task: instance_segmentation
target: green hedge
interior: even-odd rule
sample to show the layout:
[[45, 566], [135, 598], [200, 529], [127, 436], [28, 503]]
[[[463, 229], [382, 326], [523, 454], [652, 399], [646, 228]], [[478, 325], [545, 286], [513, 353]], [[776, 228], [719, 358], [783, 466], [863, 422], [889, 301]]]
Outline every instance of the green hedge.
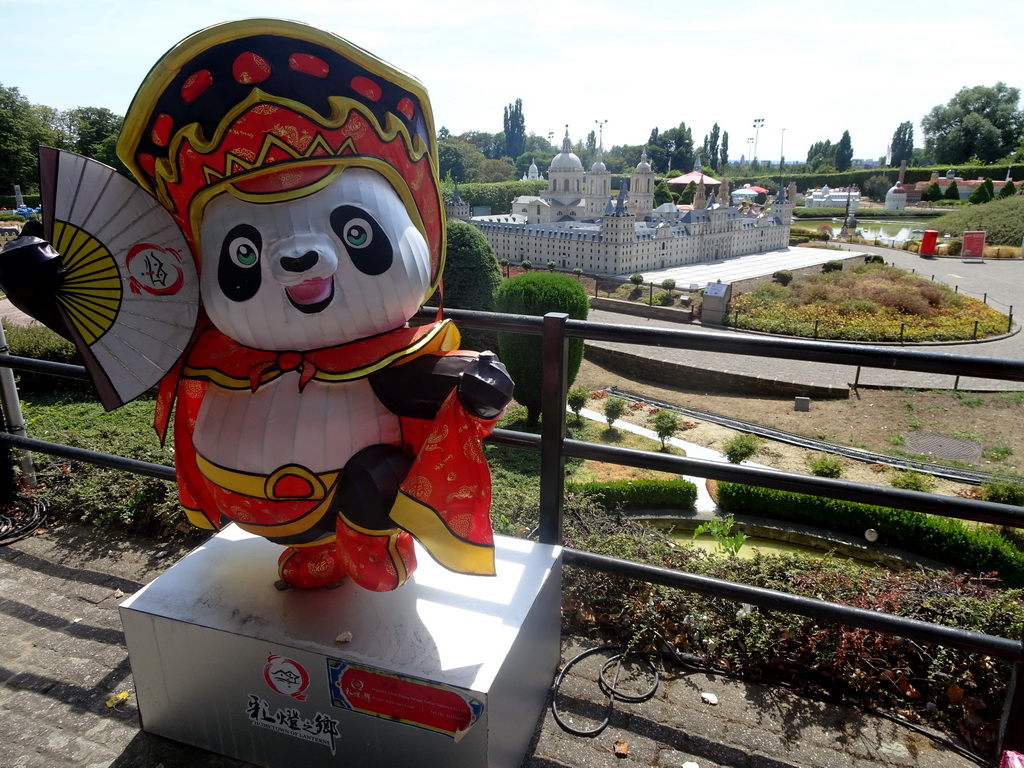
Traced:
[[[916, 183], [929, 181], [933, 171], [938, 171], [940, 179], [944, 179], [949, 167], [953, 168], [957, 176], [967, 180], [988, 177], [995, 179], [1005, 179], [1008, 169], [1012, 178], [1019, 179], [1024, 173], [1024, 164], [1004, 164], [986, 166], [976, 165], [935, 165], [928, 167], [910, 167], [906, 169], [905, 183], [911, 185]], [[820, 188], [826, 184], [833, 189], [852, 185], [856, 185], [862, 188], [870, 177], [882, 173], [899, 170], [877, 167], [869, 169], [853, 169], [843, 172], [832, 172], [824, 174], [792, 174], [785, 171], [784, 182], [787, 186], [793, 180], [801, 192], [809, 189]], [[736, 189], [748, 183], [777, 191], [779, 183], [779, 171], [776, 165], [769, 174], [729, 177], [730, 187]]]
[[1012, 587], [1024, 587], [1024, 554], [1001, 535], [984, 529], [969, 529], [959, 520], [935, 517], [914, 512], [732, 483], [720, 483], [718, 487], [718, 505], [725, 512], [755, 514], [759, 516], [813, 525], [860, 537], [868, 527], [876, 530], [881, 541], [892, 547], [931, 558], [958, 568], [977, 573], [996, 571], [1004, 583]]
[[[511, 204], [514, 198], [524, 195], [539, 195], [549, 186], [546, 181], [519, 181], [515, 182], [481, 183], [459, 184], [459, 191], [462, 201], [472, 207], [481, 206], [490, 206], [492, 215], [511, 213]], [[445, 189], [443, 195], [445, 202], [450, 202], [452, 193]]]
[[[916, 209], [893, 210], [873, 208], [860, 208], [850, 213], [858, 219], [893, 219], [902, 218], [913, 219], [936, 218], [949, 212], [944, 210]], [[838, 208], [804, 207], [794, 207], [794, 216], [799, 219], [822, 219], [843, 218], [846, 214], [845, 208]]]
[[581, 493], [598, 498], [603, 505], [610, 507], [620, 505], [625, 509], [660, 509], [693, 510], [697, 500], [697, 488], [693, 483], [683, 480], [635, 480], [631, 481], [620, 481], [577, 483], [567, 483], [566, 492]]

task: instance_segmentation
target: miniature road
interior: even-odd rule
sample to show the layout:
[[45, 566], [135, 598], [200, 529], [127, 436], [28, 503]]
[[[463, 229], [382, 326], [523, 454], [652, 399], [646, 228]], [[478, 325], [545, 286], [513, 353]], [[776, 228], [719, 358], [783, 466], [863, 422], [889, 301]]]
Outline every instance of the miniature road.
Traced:
[[[921, 388], [1011, 391], [1024, 389], [1024, 383], [964, 377], [957, 384], [955, 376], [863, 368], [858, 379], [856, 367], [817, 363], [812, 360], [787, 360], [783, 365], [769, 358], [588, 341], [587, 343], [690, 366], [763, 378], [842, 387], [857, 381], [864, 386]], [[986, 298], [993, 307], [1004, 313], [1013, 311], [1017, 318], [1024, 310], [1024, 260], [989, 260], [983, 263], [966, 264], [957, 259], [930, 259], [897, 250], [867, 246], [851, 246], [849, 250], [858, 253], [877, 252], [884, 256], [887, 262], [955, 287], [962, 293], [979, 299]], [[719, 279], [728, 282], [770, 274], [778, 270], [805, 267], [839, 255], [834, 252], [803, 248], [792, 248], [787, 250], [741, 257], [714, 264], [703, 264], [644, 274], [647, 281], [656, 283], [670, 277], [681, 287], [696, 283], [701, 286]], [[928, 346], [935, 350], [957, 354], [1024, 360], [1024, 335], [1016, 333], [996, 340]], [[660, 320], [630, 317], [602, 310], [590, 310], [590, 321], [649, 327], [691, 327]], [[733, 335], [744, 332], [703, 325], [703, 331]], [[699, 390], [699, 384], [681, 382], [682, 386]]]

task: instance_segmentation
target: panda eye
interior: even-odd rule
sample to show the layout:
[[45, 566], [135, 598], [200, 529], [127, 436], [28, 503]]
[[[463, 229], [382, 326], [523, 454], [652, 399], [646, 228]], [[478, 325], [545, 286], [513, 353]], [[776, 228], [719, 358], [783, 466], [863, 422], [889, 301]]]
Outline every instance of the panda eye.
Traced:
[[344, 230], [343, 238], [346, 246], [359, 249], [368, 247], [373, 242], [373, 231], [369, 223], [365, 219], [357, 218], [349, 221]]
[[251, 267], [256, 264], [259, 258], [259, 248], [252, 240], [247, 237], [243, 236], [234, 238], [228, 245], [228, 254], [234, 263], [241, 267], [246, 268]]
[[334, 233], [344, 248], [354, 267], [361, 273], [373, 276], [382, 275], [390, 269], [393, 263], [395, 250], [387, 234], [380, 224], [369, 212], [356, 206], [342, 205], [332, 211], [330, 215], [330, 224]]
[[221, 243], [220, 257], [217, 268], [218, 282], [223, 293], [228, 299], [238, 302], [246, 301], [253, 298], [259, 290], [262, 278], [260, 268], [254, 268], [259, 262], [262, 245], [262, 236], [256, 228], [248, 224], [238, 224], [226, 234]]

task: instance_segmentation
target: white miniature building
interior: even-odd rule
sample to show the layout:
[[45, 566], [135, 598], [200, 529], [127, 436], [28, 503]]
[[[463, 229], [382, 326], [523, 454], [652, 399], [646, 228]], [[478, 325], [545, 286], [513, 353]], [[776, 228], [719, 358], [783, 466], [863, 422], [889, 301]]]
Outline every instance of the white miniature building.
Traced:
[[796, 187], [791, 183], [788, 196], [782, 189], [770, 209], [757, 212], [729, 206], [727, 190], [720, 205], [714, 195], [706, 199], [701, 185], [691, 210], [682, 211], [670, 203], [654, 208], [655, 175], [644, 152], [627, 185], [621, 188], [614, 202], [611, 198], [611, 176], [602, 160], [601, 151], [587, 174], [579, 158], [572, 152], [567, 129], [560, 151], [548, 168], [548, 187], [541, 196], [520, 196], [513, 201], [511, 214], [473, 217], [471, 221], [487, 238], [499, 259], [506, 258], [515, 263], [527, 260], [539, 265], [552, 261], [562, 270], [582, 269], [588, 273], [629, 274], [787, 248]]
[[854, 211], [860, 206], [860, 192], [857, 187], [839, 188], [834, 190], [825, 185], [819, 190], [808, 190], [804, 195], [804, 206], [809, 207], [840, 208], [845, 209], [849, 199], [849, 211]]

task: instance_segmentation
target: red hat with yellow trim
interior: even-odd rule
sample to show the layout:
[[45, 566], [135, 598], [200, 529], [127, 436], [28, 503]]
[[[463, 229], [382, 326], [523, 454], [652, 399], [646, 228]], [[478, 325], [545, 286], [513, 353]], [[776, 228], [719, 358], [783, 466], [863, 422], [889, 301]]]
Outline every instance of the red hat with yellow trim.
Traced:
[[348, 166], [366, 167], [380, 172], [393, 186], [430, 247], [432, 272], [430, 293], [441, 279], [445, 232], [437, 169], [437, 156], [433, 118], [425, 88], [420, 82], [336, 35], [296, 22], [271, 19], [253, 19], [214, 25], [181, 41], [153, 67], [132, 101], [118, 143], [116, 152], [142, 185], [173, 214], [197, 254], [198, 231], [206, 204], [224, 191], [250, 201], [270, 202], [304, 196], [325, 187]]

